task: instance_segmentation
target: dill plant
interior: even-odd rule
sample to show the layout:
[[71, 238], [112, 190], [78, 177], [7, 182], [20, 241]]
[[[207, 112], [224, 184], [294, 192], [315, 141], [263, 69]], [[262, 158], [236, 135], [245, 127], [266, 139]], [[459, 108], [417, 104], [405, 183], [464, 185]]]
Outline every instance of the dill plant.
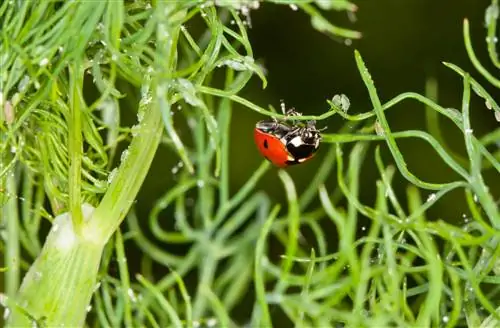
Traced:
[[[441, 107], [430, 98], [411, 92], [401, 94], [384, 104], [378, 98], [375, 85], [358, 51], [354, 56], [374, 109], [361, 114], [347, 114], [348, 101], [340, 96], [329, 102], [330, 109], [321, 115], [297, 118], [321, 120], [337, 115], [349, 121], [339, 133], [324, 135], [326, 154], [310, 185], [299, 195], [290, 176], [282, 169], [278, 173], [287, 197], [287, 209], [282, 209], [254, 186], [271, 165], [264, 161], [235, 194], [229, 192], [229, 126], [235, 102], [263, 115], [283, 117], [238, 95], [253, 75], [266, 82], [264, 71], [255, 61], [246, 30], [248, 12], [261, 5], [258, 1], [171, 2], [155, 1], [66, 2], [12, 1], [1, 4], [2, 36], [0, 47], [1, 162], [2, 250], [5, 258], [4, 271], [5, 292], [2, 299], [8, 326], [149, 326], [153, 327], [238, 326], [230, 314], [249, 291], [255, 297], [247, 327], [271, 326], [276, 308], [298, 327], [344, 325], [351, 326], [459, 326], [496, 326], [498, 288], [485, 292], [484, 284], [497, 284], [499, 212], [482, 174], [486, 170], [500, 172], [499, 153], [491, 150], [499, 137], [499, 129], [479, 138], [475, 136], [468, 116], [471, 93], [484, 99], [494, 118], [500, 111], [496, 102], [475, 79], [454, 64], [444, 63], [463, 79], [462, 110]], [[138, 218], [132, 207], [158, 147], [164, 147], [180, 159], [178, 180], [157, 198], [147, 218]], [[435, 183], [421, 180], [409, 171], [397, 144], [400, 138], [419, 138], [429, 143], [449, 168], [458, 174], [455, 182]], [[361, 33], [335, 26], [322, 16], [322, 10], [357, 10], [349, 1], [273, 1], [269, 3], [294, 6], [311, 16], [311, 26], [322, 32], [346, 38], [359, 38]], [[422, 103], [428, 112], [430, 132], [417, 130], [392, 132], [385, 113], [399, 102], [414, 99]], [[381, 176], [375, 186], [377, 197], [374, 204], [362, 204], [359, 199], [360, 173], [371, 142], [382, 141], [389, 149], [396, 166], [385, 164], [377, 147], [374, 160]], [[474, 220], [462, 227], [425, 217], [427, 210], [453, 190], [462, 190]], [[435, 130], [438, 114], [450, 120], [463, 133], [467, 159], [453, 153]], [[487, 9], [488, 49], [492, 61], [499, 68], [494, 42], [498, 12], [497, 0]], [[134, 243], [144, 253], [139, 272], [133, 277], [127, 262], [125, 243]], [[500, 85], [475, 57], [465, 20], [464, 37], [469, 56], [480, 73], [496, 86]], [[328, 254], [329, 239], [320, 226], [324, 219], [334, 225], [339, 233], [338, 252]], [[399, 173], [408, 181], [406, 206], [401, 203], [390, 182]], [[173, 111], [182, 104], [182, 120], [189, 123], [190, 142], [175, 129]], [[270, 238], [277, 240], [284, 249], [281, 261], [271, 261], [267, 250]], [[176, 230], [164, 230], [162, 211], [173, 207]], [[315, 248], [307, 249], [299, 242], [302, 228], [313, 231]], [[122, 126], [119, 115], [126, 109], [138, 114], [135, 126]], [[356, 238], [360, 215], [372, 219], [364, 238]], [[188, 254], [180, 258], [163, 245], [190, 244]], [[42, 247], [39, 230], [47, 220], [52, 225]], [[85, 95], [90, 79], [99, 96], [91, 102]], [[196, 288], [190, 292], [185, 278], [193, 272], [197, 275]], [[204, 27], [196, 37], [186, 23], [193, 21]], [[330, 175], [337, 176], [338, 186], [328, 186], [325, 182]], [[188, 192], [196, 195], [194, 207], [188, 207]], [[168, 272], [159, 278], [153, 272], [159, 266]], [[116, 275], [109, 272], [114, 257], [118, 266]], [[319, 208], [309, 208], [315, 197], [322, 203]], [[354, 123], [360, 128], [357, 133], [348, 132]], [[119, 227], [124, 218], [128, 227], [122, 232]], [[432, 194], [422, 201], [423, 190]], [[135, 105], [123, 106], [123, 98]], [[223, 82], [218, 84], [216, 74], [221, 74]], [[347, 198], [346, 208], [337, 204]], [[120, 153], [119, 144], [129, 145]], [[438, 248], [436, 238], [445, 244]]]

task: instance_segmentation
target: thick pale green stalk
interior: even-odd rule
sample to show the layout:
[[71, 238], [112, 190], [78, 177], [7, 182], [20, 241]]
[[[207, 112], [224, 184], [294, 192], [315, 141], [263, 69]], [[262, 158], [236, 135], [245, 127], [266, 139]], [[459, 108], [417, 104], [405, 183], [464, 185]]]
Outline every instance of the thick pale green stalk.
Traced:
[[[7, 327], [64, 326], [68, 327], [83, 326], [86, 313], [96, 282], [98, 268], [104, 244], [95, 242], [93, 238], [83, 235], [77, 235], [74, 230], [71, 217], [67, 212], [56, 218], [40, 255], [33, 264], [24, 278], [14, 306], [10, 308], [11, 314], [7, 321]], [[94, 208], [85, 203], [82, 207], [83, 220], [88, 220], [91, 216]]]

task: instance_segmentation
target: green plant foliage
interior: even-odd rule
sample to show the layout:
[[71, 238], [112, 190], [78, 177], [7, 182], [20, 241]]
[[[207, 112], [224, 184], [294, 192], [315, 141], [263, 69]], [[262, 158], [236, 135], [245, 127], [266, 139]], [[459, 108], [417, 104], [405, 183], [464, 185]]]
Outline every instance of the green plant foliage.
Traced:
[[[279, 327], [277, 316], [284, 316], [297, 327], [371, 327], [444, 326], [497, 327], [500, 319], [498, 277], [500, 215], [497, 202], [487, 187], [500, 182], [485, 180], [485, 172], [500, 173], [499, 128], [482, 136], [475, 135], [469, 116], [471, 110], [490, 110], [492, 119], [500, 120], [500, 107], [478, 80], [453, 63], [444, 63], [462, 82], [462, 108], [445, 108], [432, 100], [436, 82], [429, 79], [426, 95], [406, 91], [383, 104], [376, 91], [376, 81], [357, 50], [353, 57], [374, 109], [358, 114], [349, 114], [350, 101], [343, 93], [328, 101], [324, 114], [293, 117], [298, 120], [322, 120], [334, 116], [347, 122], [338, 133], [323, 133], [325, 156], [307, 188], [298, 194], [293, 178], [284, 170], [277, 170], [287, 204], [277, 204], [257, 185], [272, 166], [264, 160], [238, 190], [230, 190], [229, 131], [232, 117], [238, 115], [234, 107], [281, 119], [287, 118], [240, 95], [252, 77], [267, 87], [266, 70], [255, 59], [247, 31], [251, 23], [251, 12], [262, 6], [286, 5], [309, 16], [314, 30], [345, 40], [360, 38], [362, 33], [337, 26], [325, 17], [329, 10], [355, 12], [358, 6], [346, 0], [132, 1], [23, 1], [4, 1], [0, 5], [0, 164], [1, 250], [4, 256], [2, 305], [7, 326], [172, 327]], [[424, 180], [411, 172], [398, 144], [402, 138], [420, 139], [429, 144], [446, 166], [456, 174], [455, 180], [439, 183]], [[152, 202], [148, 217], [139, 217], [134, 204], [158, 148], [179, 160], [174, 169], [177, 178], [158, 195], [150, 195]], [[428, 130], [392, 131], [386, 116], [395, 105], [404, 101], [418, 101], [426, 112]], [[428, 215], [428, 210], [449, 193], [460, 191], [472, 215], [462, 227]], [[500, 68], [496, 47], [497, 0], [486, 9], [487, 51], [494, 66]], [[467, 156], [452, 151], [440, 131], [438, 119], [448, 119], [462, 136]], [[469, 32], [469, 22], [465, 19], [463, 32], [466, 50], [476, 70], [497, 89], [500, 81], [478, 61]], [[379, 177], [375, 185], [365, 185], [360, 177], [365, 165], [376, 165]], [[361, 187], [376, 190], [376, 197], [370, 205], [360, 201]], [[406, 194], [398, 194], [392, 186], [396, 175], [406, 179]], [[244, 321], [236, 320], [233, 312], [245, 305], [251, 314]], [[484, 99], [485, 108], [470, 108], [471, 96]], [[326, 235], [323, 225], [334, 226], [339, 238]], [[140, 260], [127, 255], [133, 246], [141, 252]], [[126, 126], [122, 116], [132, 113], [134, 126]], [[270, 254], [271, 243], [281, 250], [279, 259]], [[389, 149], [391, 163], [381, 155], [381, 148]], [[42, 224], [52, 224], [46, 240]], [[188, 249], [184, 256], [176, 255], [176, 247]], [[375, 142], [374, 163], [367, 163]]]

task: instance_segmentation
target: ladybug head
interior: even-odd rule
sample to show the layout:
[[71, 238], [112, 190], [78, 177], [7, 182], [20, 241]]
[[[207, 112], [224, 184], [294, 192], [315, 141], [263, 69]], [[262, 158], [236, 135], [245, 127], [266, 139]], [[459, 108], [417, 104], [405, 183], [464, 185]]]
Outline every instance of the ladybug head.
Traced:
[[293, 157], [297, 163], [301, 163], [312, 157], [319, 147], [321, 139], [321, 136], [319, 130], [318, 131], [313, 123], [308, 122], [307, 126], [303, 127], [297, 127], [286, 136], [286, 147], [288, 151]]

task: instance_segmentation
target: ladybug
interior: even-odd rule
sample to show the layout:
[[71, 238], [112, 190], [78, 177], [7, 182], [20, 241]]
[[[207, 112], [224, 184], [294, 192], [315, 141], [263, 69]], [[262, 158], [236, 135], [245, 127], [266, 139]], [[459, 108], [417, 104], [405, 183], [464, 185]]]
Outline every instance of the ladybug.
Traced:
[[[257, 122], [254, 131], [254, 138], [258, 149], [264, 157], [278, 167], [284, 168], [290, 165], [300, 164], [312, 158], [316, 151], [318, 150], [321, 139], [320, 131], [315, 128], [315, 121], [309, 121], [305, 124], [298, 122], [299, 123], [288, 124], [283, 121], [273, 119], [271, 120], [265, 120]], [[301, 114], [292, 109], [286, 113], [286, 116], [300, 116]]]

